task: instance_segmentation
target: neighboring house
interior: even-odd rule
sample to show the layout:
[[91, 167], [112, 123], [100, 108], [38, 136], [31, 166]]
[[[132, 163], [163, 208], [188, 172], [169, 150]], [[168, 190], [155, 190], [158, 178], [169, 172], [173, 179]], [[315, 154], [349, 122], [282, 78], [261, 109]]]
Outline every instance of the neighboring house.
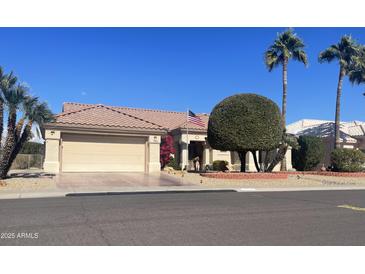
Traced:
[[[237, 153], [212, 149], [206, 141], [207, 133], [207, 125], [209, 117], [207, 114], [198, 114], [205, 126], [187, 123], [187, 116], [185, 112], [166, 111], [124, 107], [114, 107], [97, 104], [64, 103], [62, 112], [56, 116], [56, 121], [45, 125], [46, 152], [44, 165], [44, 169], [49, 172], [154, 172], [160, 170], [160, 144], [162, 136], [169, 134], [173, 135], [176, 151], [175, 156], [181, 167], [193, 168], [192, 159], [199, 156], [202, 169], [211, 164], [216, 160], [224, 160], [228, 161], [232, 169], [239, 170], [240, 163]], [[247, 168], [250, 172], [255, 170], [252, 154], [247, 152]], [[288, 151], [287, 156], [288, 168], [291, 169], [291, 152]]]
[[[321, 165], [323, 164], [327, 167], [330, 163], [330, 156], [332, 149], [333, 151], [335, 141], [334, 136], [334, 121], [319, 120], [307, 119], [303, 119], [287, 126], [287, 132], [296, 136], [305, 135], [315, 136], [323, 138], [325, 145], [325, 157]], [[365, 150], [365, 122], [359, 121], [354, 121], [350, 122], [340, 122], [340, 139], [342, 148], [356, 149]]]
[[[37, 123], [33, 123], [31, 131], [32, 131], [32, 138], [28, 141], [30, 142], [39, 143], [43, 144], [44, 143], [44, 139], [43, 139], [41, 130], [40, 129], [38, 124]], [[2, 144], [5, 144], [7, 133], [7, 128], [5, 125], [2, 137]]]

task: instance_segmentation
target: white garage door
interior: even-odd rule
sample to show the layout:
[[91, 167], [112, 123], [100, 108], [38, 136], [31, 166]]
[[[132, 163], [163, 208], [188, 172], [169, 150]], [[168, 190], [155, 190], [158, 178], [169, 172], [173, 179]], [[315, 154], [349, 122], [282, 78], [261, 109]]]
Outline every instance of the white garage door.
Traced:
[[146, 139], [142, 137], [133, 137], [98, 135], [74, 134], [62, 134], [62, 171], [65, 172], [143, 172], [145, 169], [145, 150]]

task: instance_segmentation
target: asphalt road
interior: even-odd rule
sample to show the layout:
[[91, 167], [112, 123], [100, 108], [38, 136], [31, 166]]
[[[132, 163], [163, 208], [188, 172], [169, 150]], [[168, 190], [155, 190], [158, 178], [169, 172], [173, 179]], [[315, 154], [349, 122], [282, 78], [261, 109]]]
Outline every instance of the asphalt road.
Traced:
[[[0, 245], [365, 245], [365, 208], [365, 191], [358, 190], [354, 191], [321, 191], [238, 193], [190, 193], [168, 194], [146, 194], [111, 196], [98, 196], [30, 199], [0, 200]], [[346, 204], [354, 208], [341, 208], [337, 206]]]

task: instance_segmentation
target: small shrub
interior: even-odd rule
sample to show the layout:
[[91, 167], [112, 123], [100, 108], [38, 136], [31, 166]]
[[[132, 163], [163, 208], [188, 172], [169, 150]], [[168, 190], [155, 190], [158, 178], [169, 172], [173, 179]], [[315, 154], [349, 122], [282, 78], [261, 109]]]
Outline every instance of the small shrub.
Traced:
[[215, 160], [217, 161], [213, 161], [213, 165], [212, 167], [214, 171], [224, 171], [228, 170], [228, 162], [223, 160]]
[[365, 158], [365, 154], [359, 150], [347, 149], [335, 149], [331, 154], [331, 163], [334, 171], [345, 172], [359, 172], [364, 170]]
[[170, 160], [168, 164], [166, 165], [169, 167], [171, 167], [175, 170], [181, 170], [181, 168], [177, 161], [174, 157], [170, 157]]
[[295, 169], [302, 171], [309, 171], [315, 169], [319, 163], [323, 160], [324, 156], [325, 149], [323, 141], [321, 138], [313, 136], [300, 136], [298, 140], [298, 148], [292, 150], [293, 161], [293, 165]]

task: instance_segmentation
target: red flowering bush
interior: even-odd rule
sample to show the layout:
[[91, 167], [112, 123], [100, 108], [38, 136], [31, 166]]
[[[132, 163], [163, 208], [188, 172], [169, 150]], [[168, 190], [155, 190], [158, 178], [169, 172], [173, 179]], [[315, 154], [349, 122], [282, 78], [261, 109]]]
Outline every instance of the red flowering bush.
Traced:
[[171, 154], [175, 153], [175, 149], [173, 145], [173, 138], [171, 135], [167, 135], [163, 137], [161, 141], [160, 152], [160, 157], [161, 169], [165, 167], [170, 161], [171, 157]]

